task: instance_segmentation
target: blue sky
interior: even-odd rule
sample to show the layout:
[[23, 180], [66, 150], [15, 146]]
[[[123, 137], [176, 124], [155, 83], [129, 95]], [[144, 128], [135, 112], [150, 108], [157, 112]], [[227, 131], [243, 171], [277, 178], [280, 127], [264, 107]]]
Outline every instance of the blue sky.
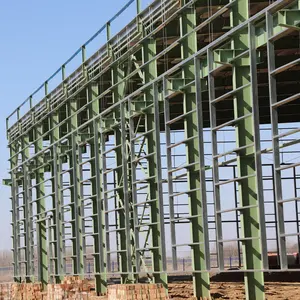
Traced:
[[[11, 0], [9, 1], [1, 1], [0, 20], [0, 35], [1, 39], [0, 56], [1, 71], [0, 76], [0, 97], [1, 101], [0, 118], [0, 179], [8, 178], [8, 151], [5, 130], [5, 118], [55, 71], [128, 1], [114, 0], [107, 1], [99, 0], [57, 0], [45, 1], [33, 0], [21, 1]], [[10, 231], [10, 210], [9, 188], [0, 185], [1, 204], [0, 215], [0, 250], [11, 248]], [[115, 33], [133, 18], [135, 11], [134, 3], [127, 13], [118, 18], [112, 26], [112, 32]], [[105, 37], [104, 36], [91, 44], [90, 51], [96, 50]], [[152, 1], [143, 0], [142, 7], [144, 7]]]

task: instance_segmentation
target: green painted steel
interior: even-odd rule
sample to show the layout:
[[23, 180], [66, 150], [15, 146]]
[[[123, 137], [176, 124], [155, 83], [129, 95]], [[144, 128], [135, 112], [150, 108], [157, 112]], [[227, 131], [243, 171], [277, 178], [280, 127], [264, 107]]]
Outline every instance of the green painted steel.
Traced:
[[[46, 216], [45, 211], [46, 211], [45, 188], [44, 183], [45, 177], [44, 172], [45, 162], [42, 156], [37, 156], [35, 162], [35, 167], [36, 189], [36, 211], [38, 216], [37, 225], [36, 223], [37, 239], [38, 265], [38, 281], [42, 282], [43, 286], [46, 286], [48, 282], [48, 260], [47, 253], [48, 255], [47, 235], [47, 231]], [[43, 126], [37, 126], [34, 133], [35, 143], [35, 148], [36, 152], [43, 150], [43, 137], [42, 139], [43, 131]]]
[[[239, 183], [240, 207], [254, 206], [244, 210], [241, 216], [242, 238], [242, 248], [245, 269], [257, 270], [253, 272], [245, 273], [246, 299], [264, 299], [264, 282], [262, 256], [262, 250], [260, 242], [260, 226], [258, 202], [262, 200], [258, 196], [258, 188], [256, 179], [258, 171], [255, 165], [255, 146], [253, 145], [255, 141], [254, 122], [253, 116], [254, 112], [254, 105], [257, 104], [257, 99], [253, 99], [250, 87], [246, 87], [236, 94], [234, 98], [234, 117], [237, 119], [251, 114], [251, 117], [247, 117], [237, 122], [236, 129], [237, 147], [247, 147], [245, 151], [240, 153], [237, 162], [238, 176], [243, 178]], [[250, 65], [233, 65], [233, 90], [251, 83]], [[232, 17], [232, 25], [237, 26], [241, 23], [249, 18], [249, 13], [248, 9], [249, 1], [242, 1], [238, 0], [233, 10]], [[249, 45], [248, 29], [243, 32], [234, 38], [232, 45], [234, 50], [247, 49]], [[257, 76], [257, 73], [251, 75]]]
[[[285, 228], [286, 222], [300, 225], [284, 213], [285, 203], [292, 202], [297, 206], [298, 162], [289, 163], [285, 149], [299, 144], [299, 91], [293, 79], [299, 77], [299, 44], [300, 1], [278, 0], [273, 3], [237, 0], [230, 1], [156, 0], [145, 10], [141, 11], [142, 1], [136, 0], [135, 14], [132, 22], [114, 37], [110, 36], [112, 19], [101, 29], [108, 42], [91, 57], [87, 57], [89, 41], [76, 52], [82, 59], [82, 65], [72, 74], [66, 74], [69, 60], [60, 68], [62, 82], [54, 91], [48, 91], [53, 75], [40, 88], [45, 89], [45, 97], [37, 105], [33, 105], [35, 93], [7, 118], [7, 134], [10, 151], [10, 180], [4, 181], [11, 185], [14, 281], [34, 281], [36, 275], [45, 287], [48, 282], [60, 282], [68, 272], [82, 277], [94, 276], [97, 294], [105, 294], [110, 277], [120, 277], [123, 284], [138, 282], [142, 277], [168, 287], [168, 274], [190, 273], [193, 277], [194, 295], [197, 299], [211, 299], [209, 272], [216, 270], [222, 273], [228, 272], [228, 247], [241, 247], [238, 269], [229, 272], [244, 272], [247, 299], [265, 299], [263, 272], [272, 270], [268, 264], [268, 251], [279, 250], [282, 271], [288, 267], [288, 242], [290, 237], [299, 237], [299, 228], [293, 233]], [[283, 192], [287, 178], [283, 171], [293, 170], [295, 198], [287, 198]], [[274, 180], [274, 199], [271, 210], [264, 180]], [[181, 270], [180, 255], [192, 257], [190, 263]], [[281, 125], [294, 122], [293, 129], [281, 134]], [[272, 172], [265, 178], [266, 168], [271, 166]], [[274, 234], [266, 224], [277, 228]], [[266, 222], [269, 213], [275, 218]], [[279, 243], [279, 249], [273, 246], [274, 240]], [[27, 104], [29, 110], [21, 115]]]
[[[16, 282], [21, 282], [21, 279], [19, 265], [18, 247], [18, 243], [19, 227], [15, 225], [17, 225], [17, 219], [18, 221], [17, 213], [18, 215], [17, 209], [18, 201], [16, 196], [17, 180], [15, 172], [10, 172], [11, 178], [11, 196], [12, 212], [11, 210], [12, 216], [12, 224], [13, 248], [14, 271], [14, 275], [13, 273], [15, 283]], [[18, 151], [17, 146], [16, 144], [12, 144], [10, 147], [10, 163], [11, 169], [15, 168], [17, 165], [17, 157], [16, 155]]]
[[[53, 243], [54, 249], [54, 257], [53, 257], [55, 268], [54, 267], [55, 273], [50, 275], [54, 278], [56, 283], [60, 283], [63, 278], [62, 274], [64, 269], [63, 256], [63, 237], [62, 214], [62, 191], [61, 174], [62, 170], [61, 155], [62, 151], [60, 145], [58, 145], [52, 149], [52, 157], [53, 159], [51, 171], [52, 179], [52, 190], [53, 194], [52, 198], [53, 216], [53, 224], [54, 238], [55, 242]], [[60, 138], [60, 129], [58, 125], [59, 123], [59, 114], [57, 113], [53, 113], [49, 120], [50, 127], [55, 128], [52, 131], [51, 141], [54, 145]]]
[[[147, 152], [149, 156], [147, 160], [147, 174], [149, 185], [148, 195], [150, 200], [155, 200], [150, 203], [150, 210], [149, 215], [150, 222], [149, 229], [151, 233], [152, 248], [150, 247], [152, 261], [153, 263], [153, 274], [155, 283], [162, 283], [165, 288], [167, 288], [166, 257], [165, 249], [163, 246], [165, 239], [165, 231], [163, 221], [163, 201], [161, 164], [160, 160], [161, 158], [159, 126], [160, 119], [160, 115], [158, 99], [158, 90], [156, 84], [148, 89], [147, 90], [144, 95], [145, 107], [149, 107], [149, 109], [144, 110], [145, 116], [145, 131], [148, 132], [146, 144], [147, 144]], [[143, 64], [155, 57], [156, 52], [156, 41], [153, 39], [149, 39], [143, 43]], [[144, 83], [152, 82], [157, 76], [157, 64], [154, 59], [144, 70]]]
[[[70, 206], [71, 212], [71, 218], [70, 222], [72, 230], [72, 237], [71, 241], [72, 245], [72, 252], [73, 272], [81, 277], [85, 276], [84, 275], [83, 239], [82, 222], [82, 210], [80, 209], [81, 205], [81, 191], [80, 186], [81, 174], [79, 166], [80, 160], [79, 149], [79, 145], [80, 139], [78, 135], [75, 134], [70, 137], [68, 147], [68, 154], [69, 164], [71, 169], [70, 176], [70, 184], [71, 202]], [[68, 114], [70, 117], [70, 121], [69, 125], [71, 130], [78, 127], [78, 117], [75, 112], [79, 109], [79, 102], [75, 97], [70, 103], [68, 110]]]
[[[117, 204], [118, 210], [117, 215], [118, 229], [119, 227], [117, 238], [119, 241], [119, 245], [118, 254], [120, 258], [120, 268], [122, 283], [134, 282], [134, 277], [132, 273], [132, 255], [130, 225], [130, 209], [129, 205], [130, 197], [127, 190], [129, 186], [128, 177], [127, 147], [126, 144], [127, 134], [123, 133], [122, 128], [124, 128], [124, 121], [122, 115], [126, 112], [120, 107], [118, 107], [113, 111], [115, 123], [114, 127], [115, 147], [119, 146], [115, 152], [116, 154], [116, 166], [120, 166], [116, 171], [116, 178], [115, 187], [117, 190]], [[117, 85], [113, 92], [113, 100], [115, 104], [125, 97], [125, 81], [124, 83], [125, 71], [123, 65], [117, 65], [112, 72], [113, 84]]]
[[[24, 164], [22, 183], [23, 190], [22, 195], [23, 195], [22, 204], [20, 202], [18, 206], [23, 208], [24, 216], [23, 223], [24, 221], [24, 238], [25, 251], [24, 259], [25, 257], [26, 278], [26, 282], [31, 282], [31, 263], [32, 265], [31, 253], [32, 249], [30, 245], [31, 243], [31, 222], [30, 220], [31, 216], [30, 211], [31, 201], [29, 185], [30, 185], [30, 178], [28, 172], [28, 165]], [[25, 149], [22, 154], [22, 160], [25, 161], [29, 158], [29, 150], [28, 146], [29, 142], [29, 136], [24, 136], [21, 143], [21, 148]]]
[[[105, 294], [107, 286], [106, 277], [105, 241], [104, 240], [105, 236], [104, 209], [104, 204], [102, 198], [103, 189], [102, 188], [102, 181], [100, 171], [101, 164], [100, 163], [100, 151], [99, 147], [100, 139], [99, 133], [100, 127], [99, 122], [94, 122], [90, 128], [90, 132], [91, 142], [90, 141], [91, 149], [91, 155], [94, 159], [91, 163], [91, 175], [93, 179], [92, 182], [92, 196], [93, 194], [92, 203], [93, 223], [94, 245], [94, 262], [95, 268], [96, 290], [98, 294]], [[87, 91], [87, 95], [88, 101], [93, 101], [93, 99], [99, 95], [99, 88], [98, 84], [93, 84]], [[92, 118], [100, 113], [100, 105], [99, 101], [94, 101], [90, 107], [89, 110], [89, 117]]]
[[[204, 219], [205, 202], [203, 202], [203, 197], [206, 192], [205, 185], [202, 181], [206, 181], [203, 172], [200, 168], [200, 160], [203, 160], [203, 145], [199, 145], [198, 130], [202, 130], [198, 126], [201, 121], [197, 119], [202, 117], [195, 113], [191, 113], [186, 117], [185, 126], [185, 138], [190, 140], [186, 144], [187, 164], [198, 163], [189, 168], [187, 178], [188, 187], [191, 192], [189, 194], [189, 208], [191, 217], [190, 222], [192, 239], [191, 242], [195, 245], [191, 246], [193, 270], [198, 271], [193, 276], [194, 295], [199, 298], [210, 298], [210, 286], [209, 271], [207, 268], [207, 261], [209, 258], [204, 241], [208, 235], [207, 228], [204, 223], [208, 221]], [[181, 37], [192, 31], [196, 26], [196, 7], [193, 5], [183, 13], [180, 20], [181, 30]], [[190, 87], [184, 91], [183, 100], [183, 113], [197, 111], [198, 104], [197, 101], [201, 101], [199, 91], [197, 97], [195, 91]], [[183, 60], [197, 52], [197, 37], [195, 32], [188, 36], [181, 44], [181, 56]], [[200, 71], [195, 69], [194, 62], [192, 61], [182, 68], [182, 78], [186, 84], [194, 79], [201, 79], [194, 73]], [[202, 172], [202, 176], [200, 178], [200, 172]], [[183, 4], [189, 3], [184, 1]]]

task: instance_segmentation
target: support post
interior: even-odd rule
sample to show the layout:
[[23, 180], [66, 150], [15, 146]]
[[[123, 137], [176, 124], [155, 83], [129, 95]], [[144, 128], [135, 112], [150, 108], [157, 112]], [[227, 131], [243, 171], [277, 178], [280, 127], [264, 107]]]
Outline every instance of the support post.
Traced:
[[282, 189], [281, 170], [277, 170], [280, 168], [280, 162], [279, 139], [274, 137], [279, 135], [278, 120], [278, 111], [277, 107], [271, 106], [277, 102], [277, 96], [276, 77], [270, 73], [276, 69], [275, 60], [275, 47], [274, 43], [271, 39], [274, 33], [273, 32], [274, 25], [273, 20], [273, 16], [271, 12], [267, 12], [266, 15], [267, 42], [269, 84], [270, 113], [271, 115], [272, 137], [273, 154], [274, 166], [274, 179], [275, 201], [275, 205], [277, 221], [277, 230], [278, 234], [277, 237], [279, 249], [280, 263], [281, 269], [288, 269], [287, 253], [286, 240], [285, 234], [284, 213], [284, 203], [279, 201], [283, 200]]
[[[130, 214], [129, 210], [133, 206], [129, 205], [129, 200], [130, 200], [128, 188], [129, 188], [128, 175], [127, 146], [127, 133], [125, 129], [125, 118], [124, 105], [120, 106], [115, 109], [114, 114], [115, 123], [117, 123], [114, 130], [115, 145], [122, 145], [115, 150], [116, 156], [116, 166], [123, 166], [116, 171], [116, 186], [123, 186], [122, 188], [118, 188], [117, 194], [120, 201], [118, 201], [118, 206], [120, 206], [118, 210], [118, 221], [119, 235], [119, 247], [118, 255], [120, 259], [121, 283], [129, 283], [134, 281], [134, 277], [132, 271], [132, 247], [130, 225]], [[125, 84], [124, 80], [125, 74], [124, 66], [119, 64], [114, 67], [112, 71], [113, 84], [117, 84], [117, 86], [113, 92], [113, 102], [116, 103], [123, 99], [125, 95]]]
[[[205, 215], [205, 189], [201, 190], [205, 185], [203, 181], [205, 177], [203, 170], [200, 170], [195, 167], [190, 167], [187, 174], [188, 182], [188, 187], [191, 192], [189, 194], [189, 207], [191, 216], [199, 216], [191, 218], [190, 222], [192, 238], [192, 243], [196, 245], [192, 247], [192, 266], [194, 271], [193, 276], [193, 282], [194, 294], [197, 299], [204, 298], [210, 298], [210, 291], [209, 274], [207, 268], [206, 254], [207, 250], [205, 243], [208, 243], [207, 238], [208, 235], [203, 222]], [[203, 146], [199, 146], [199, 140], [192, 137], [198, 136], [198, 125], [201, 132], [201, 125], [199, 112], [201, 111], [201, 95], [199, 81], [197, 86], [197, 94], [189, 89], [184, 92], [183, 96], [184, 114], [197, 109], [198, 115], [190, 114], [186, 117], [185, 128], [185, 138], [190, 140], [186, 145], [188, 165], [197, 162], [202, 162], [201, 167], [203, 168], [203, 158], [199, 155], [203, 155]], [[191, 7], [185, 10], [182, 14], [180, 20], [180, 26], [181, 36], [184, 36], [195, 28], [196, 24], [196, 12], [195, 5], [191, 5]], [[181, 46], [181, 58], [185, 59], [194, 54], [197, 50], [197, 36], [195, 31], [183, 40]], [[201, 80], [195, 72], [194, 62], [192, 61], [182, 67], [182, 78], [185, 80], [191, 80], [195, 77], [197, 81]], [[181, 2], [185, 5], [188, 1], [186, 0]]]
[[59, 112], [55, 110], [52, 114], [50, 118], [50, 125], [52, 129], [51, 140], [52, 145], [53, 143], [52, 152], [52, 159], [53, 159], [51, 171], [52, 171], [52, 188], [53, 194], [52, 198], [53, 216], [53, 227], [55, 246], [54, 252], [55, 256], [55, 272], [54, 277], [56, 283], [60, 283], [63, 278], [63, 274], [64, 266], [62, 254], [63, 252], [63, 238], [62, 234], [63, 230], [61, 209], [62, 203], [62, 196], [60, 174], [62, 170], [61, 165], [61, 148], [58, 142], [60, 138], [59, 116]]
[[[18, 212], [17, 211], [17, 202], [18, 202], [16, 194], [17, 184], [17, 176], [15, 171], [10, 171], [11, 175], [11, 194], [12, 216], [12, 222], [11, 224], [12, 228], [13, 250], [13, 264], [14, 274], [13, 274], [15, 283], [16, 282], [21, 282], [20, 273], [19, 263], [18, 248], [18, 240], [19, 230], [17, 222], [18, 217], [17, 216]], [[11, 170], [15, 168], [17, 165], [17, 160], [18, 162], [17, 156], [18, 148], [16, 143], [12, 143], [10, 146], [10, 166]]]
[[[44, 289], [48, 283], [48, 254], [47, 243], [46, 216], [45, 189], [44, 182], [45, 178], [44, 173], [44, 159], [42, 155], [38, 155], [35, 162], [36, 168], [35, 176], [36, 180], [36, 199], [38, 219], [37, 220], [37, 240], [38, 270], [38, 281], [42, 282]], [[43, 125], [37, 125], [35, 132], [35, 154], [43, 150]]]
[[[154, 200], [150, 204], [150, 221], [152, 224], [150, 228], [152, 244], [152, 258], [155, 283], [162, 283], [167, 290], [166, 258], [165, 239], [164, 217], [162, 185], [161, 161], [160, 130], [159, 98], [157, 83], [145, 90], [144, 98], [146, 107], [153, 103], [153, 107], [149, 108], [145, 116], [145, 131], [148, 132], [147, 137], [147, 152], [149, 156], [147, 163], [148, 169], [147, 176], [154, 179], [149, 180], [149, 199]], [[154, 58], [156, 54], [156, 41], [152, 38], [148, 38], [143, 44], [143, 64]], [[155, 59], [144, 68], [144, 82], [145, 84], [154, 80], [157, 76], [157, 61]]]
[[[81, 205], [80, 175], [79, 160], [78, 137], [77, 133], [73, 133], [69, 139], [70, 147], [71, 151], [69, 155], [70, 162], [70, 166], [72, 170], [71, 179], [71, 200], [72, 204], [71, 208], [72, 224], [72, 246], [73, 254], [72, 252], [73, 264], [73, 272], [83, 278], [84, 274], [84, 265], [83, 242], [82, 230]], [[75, 130], [78, 126], [78, 117], [76, 113], [78, 106], [78, 101], [76, 98], [71, 100], [69, 109], [70, 121], [70, 130]]]
[[[94, 263], [96, 286], [96, 290], [97, 294], [105, 294], [107, 289], [107, 277], [106, 273], [107, 269], [106, 267], [107, 263], [106, 254], [106, 244], [104, 240], [105, 236], [105, 226], [104, 201], [102, 198], [103, 193], [101, 172], [103, 172], [101, 165], [100, 152], [100, 137], [99, 135], [100, 125], [98, 120], [94, 120], [91, 125], [90, 132], [93, 137], [91, 144], [91, 157], [95, 157], [91, 164], [91, 175], [93, 179], [92, 182], [92, 195], [94, 195], [92, 201], [93, 221], [94, 243], [94, 253], [95, 251]], [[100, 100], [94, 100], [99, 94], [99, 85], [92, 82], [87, 91], [88, 97], [88, 101], [91, 102], [89, 109], [90, 118], [93, 118], [100, 113], [99, 104]]]
[[[237, 160], [238, 177], [245, 178], [239, 182], [239, 191], [240, 207], [251, 206], [243, 211], [241, 217], [241, 221], [243, 260], [246, 271], [244, 274], [246, 294], [247, 299], [265, 299], [264, 287], [263, 262], [262, 247], [261, 240], [265, 237], [261, 235], [261, 227], [260, 209], [263, 204], [262, 196], [258, 188], [262, 188], [261, 175], [261, 169], [256, 167], [260, 160], [259, 146], [258, 135], [257, 129], [259, 125], [259, 117], [257, 107], [253, 107], [258, 103], [256, 87], [256, 74], [253, 72], [256, 67], [256, 59], [254, 55], [254, 46], [252, 38], [249, 40], [249, 30], [245, 30], [233, 36], [232, 49], [245, 49], [250, 48], [250, 66], [241, 64], [233, 64], [233, 90], [250, 83], [252, 85], [239, 90], [234, 97], [234, 115], [235, 119], [252, 113], [252, 117], [245, 117], [236, 123], [236, 139], [238, 148], [245, 147], [245, 151], [239, 153]], [[249, 1], [242, 0], [238, 0], [233, 7], [231, 23], [232, 26], [237, 26], [249, 18]], [[254, 34], [253, 28], [251, 27], [250, 33]]]
[[25, 161], [29, 158], [29, 147], [28, 149], [29, 141], [29, 137], [30, 136], [26, 135], [22, 137], [22, 156], [23, 178], [22, 182], [23, 188], [23, 203], [24, 225], [25, 242], [24, 246], [25, 252], [26, 277], [26, 282], [30, 282], [33, 274], [31, 274], [32, 270], [32, 266], [31, 265], [32, 261], [31, 248], [31, 221], [32, 223], [30, 211], [31, 201], [29, 186], [30, 186], [30, 179], [28, 171], [28, 166]]

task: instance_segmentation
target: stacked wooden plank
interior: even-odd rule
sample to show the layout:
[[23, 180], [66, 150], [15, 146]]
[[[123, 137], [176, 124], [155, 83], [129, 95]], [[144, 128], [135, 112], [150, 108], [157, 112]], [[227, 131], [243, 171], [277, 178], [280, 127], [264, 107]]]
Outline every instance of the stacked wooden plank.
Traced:
[[168, 299], [167, 294], [166, 296], [166, 291], [161, 284], [128, 284], [124, 285], [112, 285], [108, 287], [108, 300], [164, 300]]

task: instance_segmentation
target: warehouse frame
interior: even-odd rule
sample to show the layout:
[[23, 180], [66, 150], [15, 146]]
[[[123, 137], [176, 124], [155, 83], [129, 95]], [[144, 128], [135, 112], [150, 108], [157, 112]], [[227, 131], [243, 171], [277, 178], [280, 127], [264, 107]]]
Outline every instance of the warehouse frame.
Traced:
[[[280, 270], [298, 270], [288, 268], [286, 238], [293, 235], [299, 238], [298, 212], [296, 215], [297, 232], [285, 232], [284, 202], [298, 202], [297, 190], [295, 197], [284, 199], [282, 171], [293, 169], [296, 180], [299, 163], [283, 164], [280, 158], [282, 149], [299, 144], [298, 127], [279, 134], [279, 123], [299, 122], [299, 116], [280, 115], [279, 109], [283, 106], [299, 102], [299, 90], [284, 98], [277, 95], [276, 80], [280, 74], [299, 65], [299, 58], [276, 66], [275, 43], [286, 36], [299, 32], [300, 14], [300, 1], [276, 1], [251, 15], [250, 4], [257, 5], [255, 1], [222, 1], [216, 11], [214, 1], [193, 1], [157, 0], [142, 12], [140, 2], [132, 0], [96, 34], [106, 31], [107, 43], [92, 58], [86, 59], [86, 48], [92, 38], [81, 48], [7, 119], [7, 134], [10, 148], [14, 274], [15, 281], [33, 281], [35, 277], [45, 285], [50, 281], [60, 282], [67, 272], [67, 264], [72, 263], [72, 273], [82, 277], [86, 276], [86, 260], [88, 256], [94, 256], [94, 273], [98, 293], [105, 293], [109, 276], [118, 274], [123, 284], [136, 282], [143, 274], [167, 287], [167, 274], [178, 273], [178, 250], [189, 246], [191, 253], [195, 297], [210, 297], [209, 284], [211, 241], [209, 230], [207, 191], [208, 172], [212, 172], [215, 233], [215, 242], [219, 272], [233, 272], [224, 266], [224, 244], [232, 242], [242, 245], [242, 268], [234, 271], [244, 272], [247, 299], [264, 299], [264, 272], [269, 270], [263, 182], [264, 181], [262, 155], [272, 153], [274, 157], [274, 180], [277, 234]], [[264, 64], [260, 49], [266, 47], [267, 55], [268, 95], [270, 120], [260, 116], [258, 81], [259, 60]], [[111, 38], [110, 30], [112, 22], [134, 2], [138, 16], [115, 37]], [[236, 223], [242, 227], [238, 238], [223, 238], [224, 213], [236, 212]], [[222, 209], [222, 187], [233, 184], [239, 188], [237, 206], [230, 209]], [[235, 148], [220, 152], [219, 132], [235, 126]], [[272, 148], [261, 149], [261, 124], [271, 123]], [[190, 224], [191, 241], [182, 245], [177, 243], [178, 226], [182, 223]], [[82, 65], [66, 78], [66, 66], [76, 55], [81, 55]], [[188, 206], [188, 213], [175, 216], [174, 206], [178, 198]], [[230, 23], [216, 39], [213, 29], [223, 17]], [[225, 165], [233, 166], [237, 173], [227, 180], [219, 178]], [[212, 165], [208, 165], [205, 144], [207, 127], [210, 135]], [[63, 82], [49, 94], [48, 83], [60, 73]], [[185, 159], [174, 165], [175, 150], [183, 146], [186, 152]], [[172, 268], [167, 263], [166, 227], [169, 227]], [[222, 93], [218, 92], [224, 71], [232, 86]], [[199, 48], [198, 33], [208, 27], [206, 46]], [[46, 92], [43, 100], [33, 107], [33, 96], [42, 89]], [[185, 190], [176, 192], [175, 187], [180, 177], [187, 184]], [[183, 130], [179, 140], [172, 143], [172, 133]], [[180, 29], [171, 38], [168, 33], [174, 24]], [[118, 259], [118, 272], [111, 269], [111, 260]], [[200, 23], [198, 13], [204, 6], [207, 11]], [[292, 136], [291, 141], [280, 143], [286, 136]], [[21, 107], [30, 107], [21, 117]], [[224, 110], [223, 102], [233, 104]], [[227, 111], [225, 117], [220, 118], [221, 111]], [[10, 120], [14, 117], [18, 120], [11, 125]], [[151, 259], [151, 269], [145, 262]], [[174, 103], [180, 107], [177, 112]]]

